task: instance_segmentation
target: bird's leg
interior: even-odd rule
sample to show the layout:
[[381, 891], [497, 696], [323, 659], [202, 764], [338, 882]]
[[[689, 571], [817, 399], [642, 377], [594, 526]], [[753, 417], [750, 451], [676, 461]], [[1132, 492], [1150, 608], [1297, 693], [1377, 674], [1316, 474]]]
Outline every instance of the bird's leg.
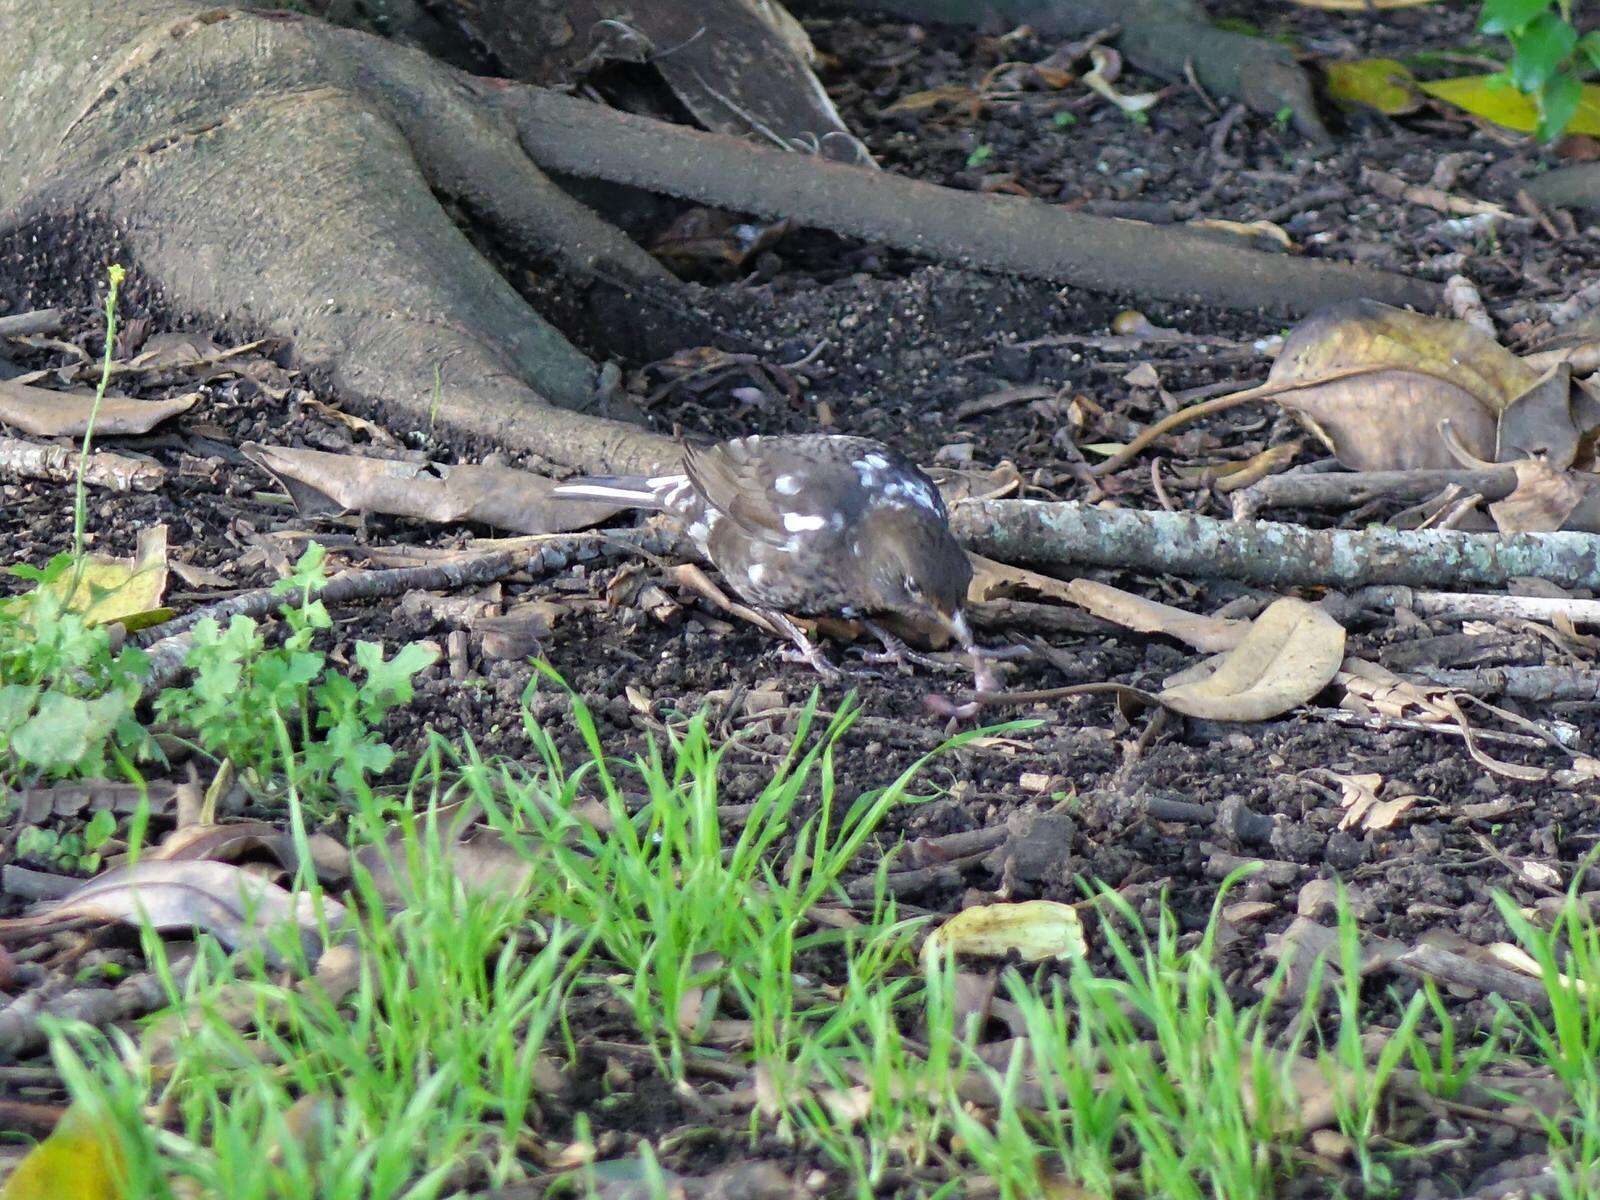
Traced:
[[812, 667], [818, 674], [828, 679], [837, 679], [844, 673], [837, 667], [830, 663], [817, 646], [813, 644], [800, 627], [786, 615], [775, 610], [759, 609], [760, 613], [775, 625], [795, 643], [801, 660]]
[[902, 640], [883, 627], [869, 620], [863, 620], [863, 625], [883, 644], [883, 650], [864, 654], [864, 661], [871, 663], [888, 663], [908, 668], [914, 665], [933, 671], [949, 670], [949, 665], [931, 657], [914, 651]]

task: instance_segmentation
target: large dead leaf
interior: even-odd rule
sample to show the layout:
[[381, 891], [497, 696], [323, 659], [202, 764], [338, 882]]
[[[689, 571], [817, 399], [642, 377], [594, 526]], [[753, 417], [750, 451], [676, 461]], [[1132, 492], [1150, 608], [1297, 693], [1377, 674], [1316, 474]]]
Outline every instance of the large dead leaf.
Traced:
[[416, 463], [245, 443], [240, 451], [283, 484], [301, 513], [323, 514], [350, 510], [390, 514], [445, 524], [476, 522], [525, 534], [555, 533], [587, 528], [622, 510], [616, 506], [549, 499], [553, 480], [509, 467], [463, 464]]
[[[536, 865], [508, 843], [496, 830], [484, 828], [468, 829], [467, 822], [472, 813], [462, 810], [447, 819], [441, 817], [437, 836], [430, 830], [430, 851], [444, 859], [469, 893], [490, 895], [513, 894], [525, 885]], [[397, 829], [382, 843], [367, 844], [355, 851], [354, 860], [367, 872], [378, 895], [389, 905], [402, 908], [416, 899], [416, 885], [406, 851], [404, 833]]]
[[1269, 719], [1309, 700], [1333, 680], [1343, 662], [1345, 631], [1323, 608], [1294, 598], [1284, 598], [1274, 602], [1255, 621], [1240, 643], [1221, 658], [1213, 672], [1205, 679], [1168, 688], [1156, 696], [1163, 705], [1187, 715], [1214, 720], [1253, 721]]
[[[235, 822], [195, 824], [176, 828], [156, 846], [144, 852], [143, 861], [211, 861], [234, 862], [256, 853], [267, 853], [284, 868], [292, 871], [300, 865], [300, 855], [294, 837], [266, 821], [244, 820]], [[328, 835], [319, 832], [310, 834], [307, 840], [312, 866], [323, 881], [348, 879], [350, 855], [343, 845]]]
[[[157, 623], [170, 614], [160, 606], [167, 580], [167, 527], [163, 524], [144, 529], [139, 533], [134, 558], [128, 559], [96, 555], [87, 555], [80, 572], [70, 571], [50, 585], [51, 590], [64, 597], [69, 609], [80, 612], [91, 625], [119, 622], [132, 631]], [[70, 596], [65, 595], [75, 578], [77, 584]]]
[[[124, 923], [137, 926], [146, 922], [159, 931], [199, 929], [211, 934], [228, 949], [259, 947], [273, 963], [279, 958], [270, 941], [272, 932], [289, 923], [296, 925], [307, 953], [315, 953], [319, 945], [317, 913], [308, 895], [293, 895], [285, 889], [231, 864], [207, 861], [146, 861], [109, 871], [85, 883], [74, 892], [23, 917], [0, 920], [0, 945], [85, 925]], [[343, 917], [343, 907], [329, 898], [321, 904], [330, 926], [336, 926]]]
[[[0, 422], [37, 437], [80, 437], [87, 431], [96, 393], [92, 390], [58, 391], [0, 379]], [[105, 396], [95, 417], [95, 436], [137, 435], [147, 432], [158, 424], [193, 407], [200, 397], [197, 392], [165, 400], [147, 401], [112, 395]]]
[[935, 930], [924, 943], [925, 960], [936, 964], [947, 954], [999, 958], [1015, 951], [1024, 961], [1063, 960], [1085, 955], [1087, 948], [1077, 910], [1070, 905], [1052, 901], [1034, 901], [981, 905], [963, 910]]
[[1487, 460], [1497, 457], [1499, 417], [1513, 402], [1540, 382], [1538, 372], [1466, 322], [1430, 317], [1365, 300], [1336, 305], [1310, 317], [1291, 332], [1267, 379], [1276, 399], [1332, 450], [1342, 464], [1353, 470], [1452, 468], [1459, 464], [1439, 432], [1444, 421], [1457, 443], [1472, 456]]

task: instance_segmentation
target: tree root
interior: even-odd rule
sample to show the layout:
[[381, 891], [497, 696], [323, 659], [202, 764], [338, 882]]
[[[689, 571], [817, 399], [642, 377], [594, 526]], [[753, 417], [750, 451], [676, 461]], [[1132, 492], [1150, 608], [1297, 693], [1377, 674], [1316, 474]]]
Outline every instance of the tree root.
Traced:
[[469, 434], [591, 469], [646, 470], [676, 454], [674, 443], [606, 415], [621, 415], [600, 392], [595, 365], [531, 309], [453, 223], [435, 196], [456, 199], [514, 249], [635, 291], [670, 291], [673, 280], [648, 254], [568, 196], [528, 161], [513, 132], [463, 86], [463, 76], [416, 51], [308, 19], [182, 4], [103, 5], [91, 0], [0, 0], [0, 27], [21, 33], [23, 47], [0, 70], [0, 228], [74, 221], [85, 212], [108, 218], [163, 301], [172, 308], [263, 329], [290, 339], [302, 364], [326, 370], [335, 386], [416, 419], [434, 418]]
[[958, 505], [952, 515], [952, 529], [971, 550], [1003, 561], [1061, 567], [1112, 567], [1144, 572], [1231, 578], [1270, 587], [1323, 586], [1347, 589], [1382, 583], [1418, 587], [1503, 589], [1513, 577], [1534, 577], [1568, 588], [1600, 589], [1600, 536], [1576, 533], [1481, 535], [1451, 531], [1398, 531], [1379, 527], [1359, 531], [1315, 530], [1288, 524], [1224, 521], [1191, 514], [1096, 508], [1079, 504], [995, 499]]
[[1111, 291], [1295, 312], [1354, 295], [1432, 308], [1435, 286], [1367, 269], [1236, 250], [1169, 230], [1096, 218], [1017, 198], [979, 196], [697, 133], [518, 85], [496, 90], [417, 51], [300, 16], [172, 1], [109, 5], [90, 0], [0, 0], [0, 26], [21, 39], [0, 68], [0, 229], [74, 229], [107, 224], [162, 307], [288, 338], [302, 367], [321, 371], [344, 393], [383, 405], [397, 421], [437, 422], [488, 442], [602, 473], [644, 471], [676, 458], [675, 443], [618, 418], [636, 415], [601, 384], [594, 364], [533, 310], [452, 222], [438, 196], [466, 210], [514, 254], [535, 256], [579, 280], [603, 280], [631, 297], [681, 307], [673, 280], [649, 255], [557, 187], [534, 162], [587, 176], [641, 184], [717, 206], [782, 216], [962, 262]]
[[884, 173], [871, 173], [805, 156], [787, 155], [727, 137], [656, 122], [539, 89], [484, 85], [515, 123], [531, 156], [546, 169], [636, 186], [769, 218], [783, 218], [977, 268], [997, 270], [1119, 294], [1301, 315], [1343, 299], [1365, 297], [1426, 309], [1437, 307], [1441, 290], [1434, 284], [1367, 268], [1237, 248], [1184, 230], [1093, 216], [1013, 196], [965, 192]]
[[1586, 163], [1550, 171], [1527, 181], [1524, 186], [1535, 201], [1544, 206], [1577, 208], [1595, 212], [1600, 211], [1600, 163]]

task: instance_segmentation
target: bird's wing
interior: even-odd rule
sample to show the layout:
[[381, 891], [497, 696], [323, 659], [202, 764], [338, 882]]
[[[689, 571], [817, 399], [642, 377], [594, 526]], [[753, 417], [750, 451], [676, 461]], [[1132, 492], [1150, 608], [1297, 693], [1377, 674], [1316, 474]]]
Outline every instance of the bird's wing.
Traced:
[[740, 438], [705, 449], [686, 446], [684, 454], [685, 471], [692, 485], [711, 509], [727, 517], [752, 537], [777, 545], [786, 542], [788, 534], [783, 526], [781, 509], [774, 503], [770, 474], [756, 449], [758, 438]]

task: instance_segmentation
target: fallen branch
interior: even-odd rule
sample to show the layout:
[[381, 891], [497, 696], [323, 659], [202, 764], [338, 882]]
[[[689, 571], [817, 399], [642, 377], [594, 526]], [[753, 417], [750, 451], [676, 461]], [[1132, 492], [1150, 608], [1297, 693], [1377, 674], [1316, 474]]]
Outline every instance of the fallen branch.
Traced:
[[[16, 438], [0, 437], [0, 474], [18, 478], [45, 480], [58, 483], [71, 483], [76, 481], [80, 454], [73, 446], [38, 443]], [[87, 485], [120, 492], [157, 490], [167, 477], [167, 470], [159, 463], [104, 451], [90, 453], [84, 467], [84, 480]]]
[[1416, 668], [1414, 673], [1431, 683], [1476, 696], [1498, 695], [1513, 699], [1531, 701], [1594, 701], [1600, 698], [1600, 671], [1582, 668], [1532, 666], [1516, 666], [1472, 669]]
[[1448, 985], [1469, 988], [1485, 994], [1497, 994], [1509, 1000], [1525, 1004], [1537, 1011], [1548, 1011], [1551, 999], [1541, 983], [1495, 964], [1473, 960], [1435, 945], [1423, 943], [1407, 951], [1396, 960], [1394, 965], [1410, 974], [1439, 981]]
[[1513, 577], [1534, 577], [1568, 588], [1600, 589], [1600, 537], [1578, 533], [1486, 535], [1449, 531], [1317, 530], [1281, 523], [1223, 521], [1191, 514], [1096, 508], [1073, 502], [1057, 503], [1021, 500], [990, 500], [957, 505], [951, 521], [957, 536], [976, 552], [1008, 562], [1077, 567], [1092, 566], [1196, 576], [1232, 578], [1271, 587], [1320, 585], [1346, 589], [1381, 583], [1433, 588], [1504, 588]]
[[1406, 608], [1420, 615], [1469, 620], [1492, 620], [1519, 619], [1548, 622], [1561, 618], [1577, 623], [1600, 625], [1600, 600], [1443, 592], [1414, 592], [1408, 587], [1388, 587], [1372, 586], [1353, 594], [1347, 599], [1352, 607]]
[[1432, 283], [1367, 268], [1236, 248], [1177, 228], [1102, 218], [1015, 196], [967, 192], [805, 156], [772, 151], [735, 138], [678, 127], [540, 89], [483, 84], [516, 126], [529, 155], [545, 169], [635, 186], [768, 218], [787, 219], [977, 268], [1005, 271], [1110, 293], [1301, 314], [1344, 299], [1369, 298], [1426, 309], [1437, 308], [1442, 292]]
[[67, 310], [60, 308], [47, 308], [0, 317], [0, 338], [18, 338], [37, 335], [52, 335], [58, 333], [65, 322]]
[[1490, 470], [1444, 470], [1430, 469], [1366, 472], [1295, 472], [1268, 477], [1233, 495], [1233, 515], [1236, 520], [1248, 519], [1261, 510], [1283, 508], [1338, 510], [1358, 507], [1379, 498], [1410, 501], [1428, 499], [1453, 484], [1486, 500], [1498, 500], [1512, 493], [1517, 483], [1514, 469], [1508, 467]]
[[[596, 557], [608, 542], [646, 553], [659, 553], [676, 539], [657, 530], [643, 530], [551, 536], [529, 554], [502, 551], [425, 566], [341, 573], [311, 595], [326, 604], [395, 597], [412, 591], [454, 589], [484, 585], [519, 570], [538, 575], [563, 570], [572, 560]], [[150, 672], [142, 691], [148, 697], [172, 681], [182, 669], [191, 644], [194, 626], [208, 618], [224, 622], [239, 614], [257, 619], [303, 601], [301, 592], [277, 592], [269, 587], [243, 593], [190, 612], [139, 636], [150, 658]]]

